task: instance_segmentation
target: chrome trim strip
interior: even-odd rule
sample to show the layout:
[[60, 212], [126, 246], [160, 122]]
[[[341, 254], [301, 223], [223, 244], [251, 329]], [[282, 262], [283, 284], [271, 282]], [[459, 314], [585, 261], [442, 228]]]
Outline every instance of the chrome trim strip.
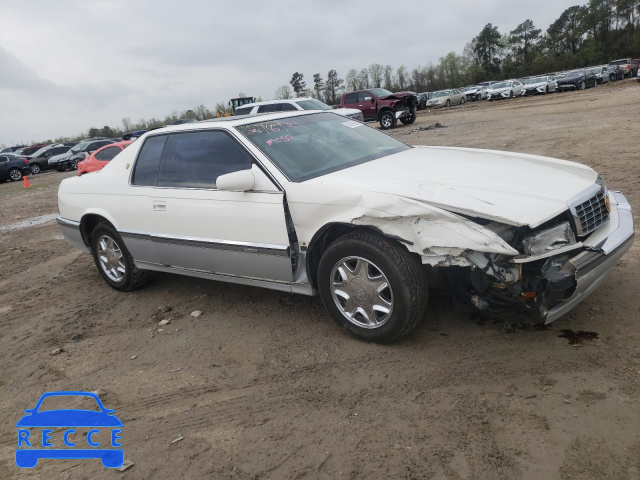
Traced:
[[633, 237], [634, 233], [634, 221], [631, 207], [626, 198], [620, 191], [609, 191], [614, 197], [616, 204], [619, 219], [618, 228], [599, 245], [593, 249], [608, 255], [626, 241], [629, 237]]
[[80, 226], [80, 222], [69, 220], [62, 217], [57, 217], [56, 220], [59, 225], [69, 227], [75, 227], [79, 228]]
[[153, 263], [135, 260], [136, 267], [143, 269], [185, 275], [200, 278], [244, 285], [254, 286], [292, 293], [314, 296], [315, 293], [309, 284], [302, 284], [281, 282], [219, 274], [196, 270], [186, 269]]
[[258, 254], [288, 257], [290, 256], [290, 247], [285, 245], [266, 244], [260, 243], [241, 242], [217, 239], [208, 239], [193, 237], [164, 235], [160, 234], [152, 234], [141, 232], [123, 230], [119, 232], [121, 236], [135, 238], [143, 240], [149, 240], [160, 243], [180, 245], [192, 247], [209, 248], [221, 250], [236, 251], [252, 254]]

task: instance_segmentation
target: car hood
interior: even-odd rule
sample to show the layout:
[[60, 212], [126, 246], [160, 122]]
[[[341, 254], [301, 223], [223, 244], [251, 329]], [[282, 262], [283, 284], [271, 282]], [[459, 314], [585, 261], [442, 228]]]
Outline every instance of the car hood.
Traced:
[[416, 96], [418, 95], [414, 92], [408, 91], [403, 91], [399, 92], [395, 92], [390, 95], [382, 97], [379, 98], [383, 100], [398, 99], [404, 98], [410, 96]]
[[567, 201], [592, 185], [597, 180], [597, 174], [591, 168], [572, 162], [531, 155], [498, 151], [445, 147], [416, 147], [406, 151], [316, 178], [304, 183], [321, 184], [326, 186], [390, 194], [415, 200], [456, 213], [499, 221], [514, 225], [528, 225], [533, 228], [568, 210]]
[[586, 77], [582, 76], [579, 76], [581, 77], [563, 77], [559, 79], [557, 79], [558, 83], [575, 83], [584, 79]]

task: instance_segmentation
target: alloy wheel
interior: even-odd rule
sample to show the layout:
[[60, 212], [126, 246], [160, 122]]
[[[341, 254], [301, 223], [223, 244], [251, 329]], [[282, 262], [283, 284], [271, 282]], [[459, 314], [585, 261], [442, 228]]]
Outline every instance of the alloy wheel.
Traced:
[[100, 265], [105, 274], [113, 281], [120, 282], [124, 278], [126, 271], [122, 250], [116, 242], [110, 237], [106, 235], [102, 235], [98, 240], [98, 256]]
[[390, 283], [384, 273], [373, 263], [365, 258], [354, 256], [349, 256], [338, 261], [332, 269], [330, 280], [330, 286], [331, 294], [336, 305], [344, 317], [356, 326], [367, 329], [379, 328], [387, 322], [391, 316], [393, 309], [393, 294]]

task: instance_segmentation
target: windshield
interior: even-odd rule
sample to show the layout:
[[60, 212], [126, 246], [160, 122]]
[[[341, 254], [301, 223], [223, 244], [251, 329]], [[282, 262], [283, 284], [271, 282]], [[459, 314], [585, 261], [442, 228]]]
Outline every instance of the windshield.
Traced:
[[391, 95], [393, 93], [385, 89], [379, 88], [375, 88], [370, 90], [368, 90], [372, 93], [377, 97], [385, 97]]
[[571, 72], [567, 74], [566, 77], [579, 77], [585, 74], [585, 72]]
[[332, 108], [323, 102], [313, 99], [298, 101], [295, 103], [304, 110], [329, 110]]
[[31, 155], [32, 157], [36, 157], [48, 150], [52, 147], [51, 145], [47, 145], [47, 146], [41, 148], [36, 151], [32, 154]]
[[531, 84], [542, 83], [547, 81], [547, 77], [533, 77], [535, 78], [525, 79], [521, 81], [525, 84]]
[[70, 152], [73, 153], [77, 153], [83, 150], [83, 148], [87, 146], [89, 142], [81, 142], [79, 143], [70, 149]]
[[333, 113], [325, 112], [293, 117], [238, 126], [235, 128], [260, 150], [293, 182], [301, 182], [410, 149], [411, 147], [377, 130]]
[[449, 96], [451, 95], [451, 91], [440, 91], [442, 92], [437, 92], [432, 96], [435, 97], [442, 97]]
[[490, 88], [495, 89], [503, 88], [507, 88], [511, 86], [509, 83], [505, 82], [499, 82], [501, 83], [496, 83], [491, 85]]

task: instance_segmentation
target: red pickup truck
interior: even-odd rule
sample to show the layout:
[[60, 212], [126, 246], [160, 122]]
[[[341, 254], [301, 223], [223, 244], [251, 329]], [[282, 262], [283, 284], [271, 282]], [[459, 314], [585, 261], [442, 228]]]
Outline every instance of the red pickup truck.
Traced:
[[380, 125], [382, 129], [387, 129], [395, 127], [398, 119], [404, 124], [410, 124], [415, 121], [418, 102], [416, 93], [407, 91], [394, 93], [382, 88], [374, 88], [346, 93], [342, 96], [340, 106], [342, 108], [352, 108], [361, 110], [365, 121], [379, 121]]

